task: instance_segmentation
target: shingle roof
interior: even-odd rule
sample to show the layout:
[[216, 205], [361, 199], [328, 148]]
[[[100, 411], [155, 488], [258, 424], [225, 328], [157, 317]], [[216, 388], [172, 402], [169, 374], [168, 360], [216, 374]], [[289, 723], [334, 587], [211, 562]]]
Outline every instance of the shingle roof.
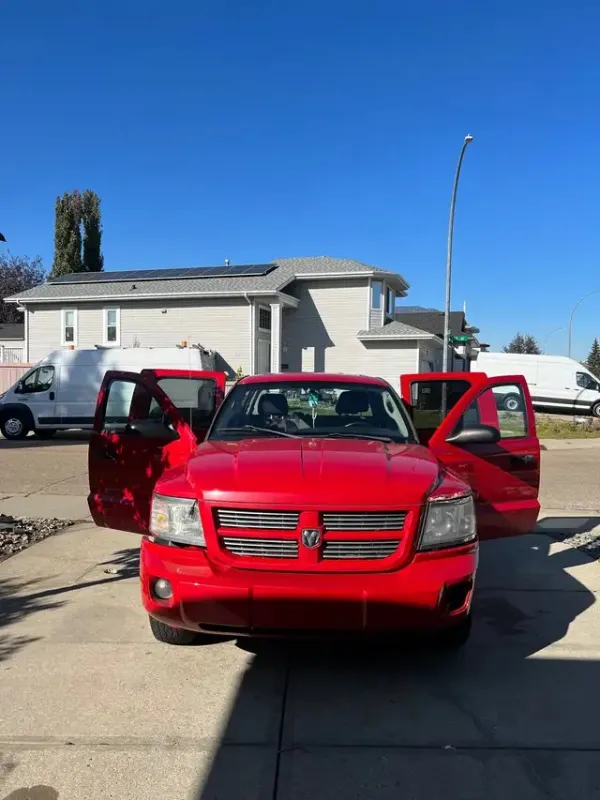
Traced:
[[[138, 282], [106, 281], [98, 283], [46, 284], [4, 299], [11, 301], [62, 301], [101, 298], [135, 299], [149, 297], [208, 295], [231, 295], [281, 292], [294, 279], [311, 276], [366, 274], [380, 273], [396, 284], [398, 291], [404, 292], [409, 284], [399, 274], [350, 259], [325, 257], [284, 258], [273, 261], [278, 267], [264, 276], [199, 278], [159, 280], [142, 280]], [[111, 276], [109, 271], [104, 276]]]
[[426, 339], [432, 339], [433, 335], [428, 332], [398, 321], [393, 321], [383, 326], [366, 330], [359, 331], [357, 335], [358, 339], [369, 338], [379, 338], [383, 339], [387, 338]]
[[[430, 309], [425, 309], [409, 310], [402, 309], [396, 311], [395, 318], [397, 321], [414, 326], [440, 337], [443, 338], [444, 334], [444, 312]], [[450, 312], [449, 325], [451, 335], [462, 334], [465, 322], [465, 314], [461, 311]]]

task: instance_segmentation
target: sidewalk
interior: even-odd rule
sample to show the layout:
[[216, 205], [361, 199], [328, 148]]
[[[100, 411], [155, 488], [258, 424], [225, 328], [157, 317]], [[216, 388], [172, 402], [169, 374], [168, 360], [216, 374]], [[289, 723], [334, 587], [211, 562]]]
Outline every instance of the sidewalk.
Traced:
[[53, 518], [83, 522], [91, 522], [91, 517], [87, 502], [87, 496], [60, 495], [44, 494], [35, 492], [30, 494], [13, 494], [0, 496], [0, 514], [17, 517], [38, 518]]
[[551, 450], [562, 450], [593, 449], [600, 449], [600, 437], [596, 438], [584, 439], [541, 439], [540, 442], [542, 449]]

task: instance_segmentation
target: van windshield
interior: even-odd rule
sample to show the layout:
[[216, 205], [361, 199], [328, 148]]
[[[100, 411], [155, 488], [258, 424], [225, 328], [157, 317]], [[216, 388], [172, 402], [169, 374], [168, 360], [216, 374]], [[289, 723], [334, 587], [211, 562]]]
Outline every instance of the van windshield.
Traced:
[[209, 439], [230, 440], [263, 436], [345, 438], [365, 438], [399, 442], [415, 441], [412, 427], [397, 397], [389, 387], [369, 383], [328, 381], [281, 381], [242, 383], [233, 388], [226, 398], [210, 434]]

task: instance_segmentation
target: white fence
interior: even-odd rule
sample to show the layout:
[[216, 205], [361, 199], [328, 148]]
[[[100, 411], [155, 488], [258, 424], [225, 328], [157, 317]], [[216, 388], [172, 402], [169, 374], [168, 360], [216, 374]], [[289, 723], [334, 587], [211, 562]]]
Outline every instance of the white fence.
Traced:
[[24, 348], [20, 347], [8, 347], [0, 344], [0, 364], [12, 364], [23, 363], [24, 355]]

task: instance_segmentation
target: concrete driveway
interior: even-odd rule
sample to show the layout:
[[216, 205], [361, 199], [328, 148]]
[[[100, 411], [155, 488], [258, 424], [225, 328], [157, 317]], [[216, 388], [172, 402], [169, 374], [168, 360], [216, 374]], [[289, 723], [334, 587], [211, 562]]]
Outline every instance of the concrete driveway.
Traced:
[[[600, 613], [594, 597], [600, 588], [600, 564], [542, 533], [483, 546], [475, 632], [470, 643], [461, 654], [443, 656], [405, 643], [386, 647], [258, 644], [230, 641], [189, 648], [171, 648], [152, 640], [138, 597], [136, 540], [131, 535], [99, 530], [87, 524], [45, 541], [0, 565], [0, 800], [156, 799], [229, 800], [400, 798], [559, 800], [600, 798], [600, 699]], [[599, 517], [561, 520], [561, 528], [592, 528]], [[550, 528], [558, 522], [549, 517], [545, 524]], [[35, 793], [18, 792], [36, 785]]]

